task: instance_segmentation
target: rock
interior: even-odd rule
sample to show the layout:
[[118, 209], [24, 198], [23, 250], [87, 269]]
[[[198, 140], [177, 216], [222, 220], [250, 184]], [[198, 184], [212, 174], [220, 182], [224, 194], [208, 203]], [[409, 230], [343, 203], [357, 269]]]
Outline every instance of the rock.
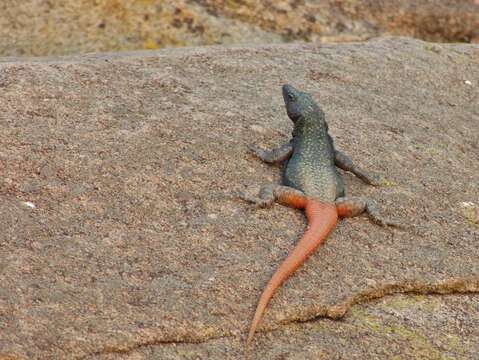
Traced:
[[463, 211], [463, 215], [471, 222], [479, 225], [479, 206], [471, 202], [464, 202], [460, 205], [462, 205]]
[[[447, 1], [443, 0], [398, 1], [394, 0], [351, 0], [299, 1], [295, 0], [267, 1], [240, 1], [206, 0], [198, 1], [176, 0], [154, 1], [150, 0], [134, 1], [123, 0], [94, 2], [69, 0], [60, 2], [29, 0], [19, 1], [3, 1], [0, 5], [0, 55], [27, 56], [61, 55], [87, 52], [110, 51], [220, 44], [261, 43], [272, 43], [297, 41], [332, 42], [357, 41], [383, 35], [407, 35], [431, 41], [448, 42], [479, 42], [479, 4], [472, 0]], [[0, 88], [3, 81], [0, 77]]]
[[[244, 338], [258, 298], [268, 278], [304, 230], [304, 214], [278, 205], [266, 210], [256, 210], [236, 197], [238, 191], [280, 178], [279, 168], [266, 166], [247, 153], [247, 144], [266, 141], [265, 146], [283, 143], [292, 126], [284, 111], [280, 86], [286, 82], [310, 92], [323, 107], [337, 145], [363, 167], [384, 175], [388, 185], [372, 189], [348, 174], [344, 176], [348, 193], [367, 196], [376, 202], [386, 215], [411, 224], [405, 231], [379, 228], [363, 217], [341, 221], [330, 238], [274, 296], [252, 349], [261, 357], [429, 358], [445, 353], [454, 358], [472, 358], [478, 353], [479, 231], [477, 225], [465, 217], [460, 203], [476, 201], [479, 191], [478, 126], [479, 45], [434, 44], [403, 38], [383, 38], [368, 42], [338, 45], [307, 44], [177, 49], [45, 59], [0, 60], [0, 109], [0, 164], [2, 172], [0, 212], [0, 358], [152, 358], [241, 358], [244, 353]], [[45, 167], [55, 180], [27, 194], [22, 191], [30, 181], [46, 182]], [[252, 126], [263, 126], [268, 137], [252, 130]], [[25, 200], [35, 205], [34, 210], [22, 204]], [[322, 319], [344, 317], [342, 322]], [[228, 110], [237, 116], [223, 116]], [[73, 191], [81, 183], [82, 191]]]

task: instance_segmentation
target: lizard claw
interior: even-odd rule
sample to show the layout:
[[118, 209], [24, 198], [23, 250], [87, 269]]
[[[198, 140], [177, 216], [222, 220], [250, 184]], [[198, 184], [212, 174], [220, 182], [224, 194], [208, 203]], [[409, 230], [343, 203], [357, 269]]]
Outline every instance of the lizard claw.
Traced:
[[253, 144], [248, 144], [247, 146], [249, 150], [253, 153], [255, 154], [253, 155], [259, 156], [258, 154], [262, 152], [263, 150], [259, 147]]
[[237, 195], [239, 198], [245, 201], [253, 204], [258, 208], [264, 208], [268, 207], [272, 205], [274, 201], [274, 197], [273, 199], [262, 199], [262, 198], [249, 195], [243, 192], [238, 192]]
[[380, 218], [372, 218], [373, 222], [374, 222], [378, 225], [385, 227], [386, 226], [392, 227], [400, 229], [404, 229], [408, 227], [404, 224], [393, 220]]
[[236, 196], [241, 199], [247, 202], [253, 202], [251, 201], [252, 197], [251, 196], [243, 192], [239, 192], [235, 193]]
[[273, 200], [265, 199], [259, 199], [259, 200], [255, 202], [256, 207], [259, 208], [265, 208], [270, 207], [273, 203], [274, 202]]
[[369, 185], [377, 187], [384, 186], [388, 184], [387, 180], [382, 176], [378, 175], [371, 175], [367, 177], [366, 176], [365, 180]]

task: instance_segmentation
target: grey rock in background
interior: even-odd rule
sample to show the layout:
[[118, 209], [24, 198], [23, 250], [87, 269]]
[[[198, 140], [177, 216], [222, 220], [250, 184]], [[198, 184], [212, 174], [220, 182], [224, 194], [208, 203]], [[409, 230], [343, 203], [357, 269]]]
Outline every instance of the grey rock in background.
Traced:
[[0, 56], [32, 56], [61, 55], [90, 52], [147, 49], [170, 47], [222, 44], [269, 43], [298, 41], [315, 42], [339, 42], [364, 40], [381, 35], [398, 35], [416, 37], [424, 40], [442, 42], [479, 42], [479, 3], [475, 0], [326, 0], [322, 1], [270, 0], [227, 1], [223, 0], [203, 0], [199, 1], [177, 0], [80, 0], [47, 1], [43, 0], [3, 0], [0, 4]]

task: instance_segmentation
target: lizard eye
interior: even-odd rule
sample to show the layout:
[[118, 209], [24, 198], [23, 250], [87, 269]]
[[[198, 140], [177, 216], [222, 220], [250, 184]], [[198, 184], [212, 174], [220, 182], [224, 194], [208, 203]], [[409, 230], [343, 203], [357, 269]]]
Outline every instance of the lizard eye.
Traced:
[[288, 95], [288, 99], [292, 101], [295, 101], [296, 97], [295, 98], [294, 94], [289, 93]]

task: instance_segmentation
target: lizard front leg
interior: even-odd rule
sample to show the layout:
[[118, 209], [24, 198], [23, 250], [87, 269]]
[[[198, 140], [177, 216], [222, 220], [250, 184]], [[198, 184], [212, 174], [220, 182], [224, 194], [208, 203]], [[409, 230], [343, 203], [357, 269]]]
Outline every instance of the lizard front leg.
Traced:
[[307, 201], [305, 194], [301, 191], [290, 187], [279, 185], [267, 185], [262, 187], [260, 191], [258, 196], [252, 196], [241, 192], [239, 195], [240, 198], [251, 203], [254, 203], [257, 207], [262, 208], [271, 206], [275, 200], [282, 204], [295, 208], [301, 209], [305, 208]]
[[364, 198], [360, 197], [343, 197], [337, 199], [335, 202], [339, 217], [353, 217], [358, 215], [364, 212], [366, 212], [369, 217], [372, 221], [378, 225], [383, 226], [404, 227], [404, 225], [398, 222], [384, 218], [379, 213], [376, 206], [370, 201]]
[[375, 186], [380, 186], [380, 177], [376, 175], [369, 174], [369, 173], [355, 166], [350, 158], [346, 155], [338, 150], [335, 150], [335, 157], [334, 161], [336, 166], [346, 171], [348, 171], [356, 175], [360, 179], [367, 184]]
[[268, 151], [262, 149], [255, 145], [249, 145], [248, 148], [258, 157], [265, 162], [271, 164], [278, 163], [288, 159], [291, 155], [293, 151], [293, 147], [291, 143], [287, 143], [276, 149]]

